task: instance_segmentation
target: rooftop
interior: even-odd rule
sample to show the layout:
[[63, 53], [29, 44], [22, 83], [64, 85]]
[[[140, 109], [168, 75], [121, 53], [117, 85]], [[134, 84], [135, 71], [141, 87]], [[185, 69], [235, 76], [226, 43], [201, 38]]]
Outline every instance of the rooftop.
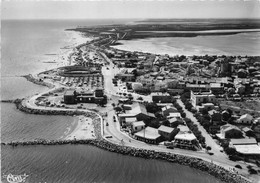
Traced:
[[129, 117], [131, 118], [126, 118], [125, 121], [128, 122], [132, 122], [137, 121], [136, 117]]
[[242, 154], [249, 154], [260, 155], [260, 147], [258, 145], [254, 144], [252, 145], [234, 145], [235, 148], [237, 152], [241, 153]]
[[168, 109], [173, 109], [177, 111], [177, 109], [175, 107], [168, 105], [164, 107], [163, 106], [162, 111], [164, 111]]
[[174, 128], [169, 127], [162, 125], [158, 128], [159, 131], [168, 132], [166, 133], [170, 133], [175, 130], [174, 129]]
[[253, 144], [257, 144], [257, 143], [256, 139], [252, 138], [248, 139], [242, 138], [244, 139], [231, 139], [230, 142], [231, 144], [236, 145], [244, 145]]
[[190, 130], [187, 126], [183, 125], [178, 125], [177, 129], [178, 127], [180, 130], [180, 132], [189, 132]]
[[151, 139], [154, 140], [160, 137], [160, 134], [158, 133], [158, 129], [157, 129], [150, 127], [146, 127], [146, 128], [136, 133], [135, 132], [135, 136], [142, 137], [147, 139]]
[[74, 90], [67, 90], [64, 95], [67, 96], [75, 95], [74, 94]]
[[178, 133], [175, 137], [175, 139], [186, 140], [193, 141], [191, 140], [196, 140], [196, 138], [194, 134], [192, 133]]
[[156, 92], [152, 93], [151, 92], [151, 96], [170, 96], [168, 93]]
[[170, 114], [166, 117], [168, 118], [177, 117], [181, 117], [181, 114], [178, 112], [174, 112], [176, 113], [168, 113]]
[[145, 126], [145, 123], [142, 121], [136, 121], [138, 122], [134, 122], [131, 124], [135, 127], [140, 126]]
[[249, 114], [245, 114], [243, 115], [238, 119], [247, 119], [252, 120], [254, 118]]

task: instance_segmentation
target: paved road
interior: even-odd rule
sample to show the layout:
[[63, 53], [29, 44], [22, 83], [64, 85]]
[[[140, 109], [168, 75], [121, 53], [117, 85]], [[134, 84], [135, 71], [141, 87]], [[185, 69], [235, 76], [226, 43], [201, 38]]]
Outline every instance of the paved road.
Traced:
[[192, 113], [186, 109], [185, 110], [185, 105], [183, 103], [180, 99], [177, 99], [177, 103], [182, 107], [184, 112], [186, 113], [186, 117], [192, 120], [194, 124], [196, 124], [198, 127], [199, 131], [201, 131], [202, 135], [203, 136], [205, 137], [207, 146], [210, 146], [212, 148], [211, 152], [212, 152], [217, 156], [221, 158], [228, 158], [226, 154], [225, 153], [221, 153], [220, 150], [223, 150], [223, 148], [215, 142], [215, 141], [208, 133], [204, 128], [193, 115], [193, 113]]

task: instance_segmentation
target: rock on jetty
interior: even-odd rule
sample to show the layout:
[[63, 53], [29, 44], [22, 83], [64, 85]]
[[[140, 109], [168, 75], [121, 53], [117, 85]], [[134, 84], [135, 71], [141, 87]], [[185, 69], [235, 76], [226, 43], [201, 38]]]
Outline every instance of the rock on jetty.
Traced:
[[142, 158], [149, 159], [155, 159], [162, 160], [187, 166], [206, 172], [222, 181], [230, 183], [250, 183], [239, 175], [231, 172], [225, 169], [224, 168], [198, 158], [189, 157], [170, 153], [154, 151], [155, 150], [149, 150], [130, 147], [114, 144], [103, 139], [99, 140], [100, 139], [78, 140], [48, 140], [41, 139], [37, 140], [24, 142], [11, 142], [6, 144], [1, 142], [1, 145], [10, 145], [14, 147], [21, 145], [23, 146], [28, 145], [53, 145], [76, 144], [86, 144], [91, 145], [113, 152], [119, 153], [125, 155], [129, 155]]

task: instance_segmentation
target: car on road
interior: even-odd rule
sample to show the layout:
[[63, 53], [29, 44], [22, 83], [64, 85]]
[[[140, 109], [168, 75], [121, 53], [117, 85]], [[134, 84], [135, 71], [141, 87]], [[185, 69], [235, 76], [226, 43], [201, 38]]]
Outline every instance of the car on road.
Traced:
[[105, 138], [112, 138], [112, 136], [110, 135], [106, 135]]

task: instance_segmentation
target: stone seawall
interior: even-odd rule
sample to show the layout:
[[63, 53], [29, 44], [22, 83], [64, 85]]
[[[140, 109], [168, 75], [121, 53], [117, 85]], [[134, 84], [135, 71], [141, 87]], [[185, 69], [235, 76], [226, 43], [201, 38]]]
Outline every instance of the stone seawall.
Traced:
[[22, 146], [31, 145], [54, 145], [77, 144], [86, 144], [95, 146], [111, 152], [119, 153], [123, 155], [128, 155], [148, 159], [153, 159], [162, 160], [187, 166], [206, 172], [222, 181], [229, 183], [250, 183], [246, 180], [240, 176], [212, 163], [207, 162], [198, 158], [194, 158], [181, 155], [179, 155], [163, 152], [157, 152], [159, 151], [141, 149], [114, 144], [105, 140], [90, 139], [88, 140], [59, 140], [55, 141], [45, 140], [39, 140], [24, 142], [11, 142], [6, 144], [1, 142], [1, 145], [10, 145], [14, 147], [22, 145]]

